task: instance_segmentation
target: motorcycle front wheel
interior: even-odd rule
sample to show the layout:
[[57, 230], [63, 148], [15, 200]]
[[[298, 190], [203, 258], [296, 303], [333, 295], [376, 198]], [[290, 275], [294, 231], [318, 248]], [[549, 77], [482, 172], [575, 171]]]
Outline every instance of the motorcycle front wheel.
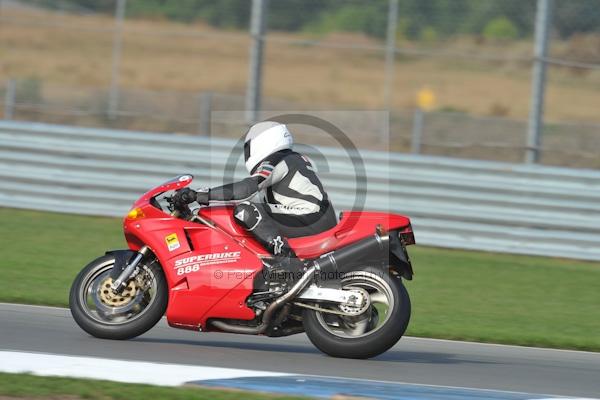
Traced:
[[121, 340], [133, 338], [144, 333], [153, 327], [162, 317], [166, 310], [168, 299], [168, 289], [162, 268], [156, 263], [147, 264], [140, 263], [140, 272], [132, 279], [128, 283], [125, 289], [119, 294], [114, 294], [111, 289], [112, 280], [110, 274], [115, 262], [114, 256], [106, 255], [91, 262], [79, 273], [71, 287], [69, 302], [70, 311], [75, 321], [83, 330], [92, 335], [99, 338]]
[[382, 270], [373, 268], [367, 268], [347, 274], [342, 280], [342, 288], [347, 289], [359, 289], [369, 294], [370, 304], [366, 311], [356, 316], [348, 316], [307, 309], [303, 312], [303, 322], [306, 333], [312, 343], [321, 351], [331, 356], [336, 357], [363, 359], [374, 357], [383, 353], [396, 344], [405, 332], [409, 322], [411, 311], [410, 299], [400, 277], [391, 276]]

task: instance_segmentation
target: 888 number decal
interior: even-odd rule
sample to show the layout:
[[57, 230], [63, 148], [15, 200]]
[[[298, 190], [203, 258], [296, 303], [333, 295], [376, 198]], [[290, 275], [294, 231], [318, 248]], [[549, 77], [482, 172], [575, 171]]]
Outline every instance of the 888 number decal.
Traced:
[[198, 264], [194, 264], [192, 265], [188, 265], [184, 267], [181, 267], [177, 268], [177, 275], [181, 275], [188, 274], [194, 272], [198, 272], [200, 268], [200, 265]]

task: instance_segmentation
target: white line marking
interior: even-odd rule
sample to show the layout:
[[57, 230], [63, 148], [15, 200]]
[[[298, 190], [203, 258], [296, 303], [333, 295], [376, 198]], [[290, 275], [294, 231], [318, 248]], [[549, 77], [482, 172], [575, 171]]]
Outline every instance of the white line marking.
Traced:
[[94, 379], [133, 383], [149, 384], [165, 386], [178, 386], [190, 381], [214, 379], [231, 379], [236, 378], [288, 376], [292, 374], [225, 368], [148, 362], [130, 361], [91, 357], [69, 356], [51, 354], [0, 350], [0, 358], [2, 362], [0, 372], [17, 373], [30, 373], [41, 376], [55, 376]]
[[40, 376], [55, 376], [104, 380], [128, 383], [135, 383], [165, 386], [177, 386], [194, 381], [256, 377], [271, 377], [298, 376], [300, 382], [310, 377], [320, 379], [338, 379], [377, 384], [380, 383], [448, 389], [468, 390], [482, 392], [530, 395], [532, 400], [600, 400], [589, 398], [568, 398], [546, 394], [533, 394], [529, 393], [496, 389], [471, 388], [467, 387], [425, 384], [406, 382], [396, 382], [367, 379], [271, 372], [215, 367], [149, 362], [131, 361], [94, 357], [68, 356], [36, 352], [24, 352], [5, 350], [0, 350], [0, 359], [4, 360], [0, 367], [0, 372], [17, 373], [29, 373]]
[[426, 341], [431, 341], [442, 342], [452, 344], [479, 345], [478, 346], [494, 347], [513, 348], [518, 350], [521, 349], [539, 350], [556, 352], [579, 353], [588, 354], [593, 355], [600, 356], [600, 352], [587, 351], [583, 350], [561, 349], [557, 348], [537, 347], [519, 345], [501, 344], [496, 343], [474, 342], [457, 340], [445, 339], [430, 338], [407, 336], [403, 336], [403, 338], [407, 339], [411, 339]]
[[17, 303], [0, 303], [0, 307], [3, 306], [13, 306], [27, 308], [33, 308], [50, 309], [66, 311], [70, 310], [67, 308], [55, 306], [34, 305]]

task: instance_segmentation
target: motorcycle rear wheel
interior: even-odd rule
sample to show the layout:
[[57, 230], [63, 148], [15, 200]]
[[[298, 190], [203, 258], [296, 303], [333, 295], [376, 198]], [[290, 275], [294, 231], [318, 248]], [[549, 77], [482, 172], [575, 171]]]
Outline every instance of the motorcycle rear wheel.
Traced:
[[359, 288], [365, 290], [369, 293], [371, 305], [364, 313], [356, 317], [346, 317], [310, 309], [306, 309], [303, 314], [303, 322], [306, 333], [310, 340], [319, 350], [333, 357], [364, 359], [374, 357], [383, 353], [396, 344], [403, 335], [409, 323], [411, 311], [410, 299], [400, 277], [394, 277], [379, 269], [371, 268], [367, 268], [346, 275], [342, 281], [343, 289]]
[[79, 273], [71, 287], [69, 302], [71, 313], [77, 324], [86, 332], [98, 338], [120, 340], [131, 339], [144, 333], [153, 327], [162, 317], [166, 311], [168, 299], [168, 289], [162, 268], [156, 263], [140, 265], [141, 270], [137, 277], [130, 281], [124, 291], [119, 295], [114, 295], [109, 287], [111, 283], [110, 272], [115, 262], [114, 256], [106, 255], [91, 262]]

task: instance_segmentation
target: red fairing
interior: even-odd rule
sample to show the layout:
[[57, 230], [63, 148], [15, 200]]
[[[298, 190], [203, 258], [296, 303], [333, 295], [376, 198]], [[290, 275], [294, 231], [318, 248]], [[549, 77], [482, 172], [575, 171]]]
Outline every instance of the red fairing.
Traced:
[[210, 207], [202, 208], [199, 213], [200, 216], [213, 222], [222, 230], [235, 239], [240, 241], [243, 245], [258, 255], [265, 256], [269, 256], [269, 254], [245, 229], [235, 222], [233, 215], [233, 206], [214, 206]]
[[[131, 250], [138, 250], [145, 244], [151, 249], [163, 268], [169, 288], [169, 301], [166, 314], [169, 324], [175, 327], [190, 329], [208, 329], [207, 321], [212, 318], [246, 320], [255, 319], [254, 311], [246, 306], [246, 300], [253, 290], [255, 276], [262, 273], [263, 264], [260, 257], [269, 255], [246, 231], [235, 223], [231, 206], [206, 207], [200, 210], [199, 216], [212, 223], [207, 225], [175, 218], [150, 204], [152, 197], [169, 190], [180, 189], [190, 184], [193, 177], [185, 175], [177, 178], [146, 193], [135, 204], [133, 209], [141, 209], [141, 214], [135, 218], [128, 215], [124, 221], [125, 236]], [[377, 225], [387, 230], [402, 229], [411, 232], [409, 219], [400, 215], [372, 212], [344, 212], [341, 221], [335, 228], [312, 237], [291, 239], [290, 243], [301, 258], [314, 258], [374, 234]]]
[[333, 228], [318, 235], [293, 239], [289, 239], [289, 243], [296, 253], [301, 258], [315, 258], [321, 255], [348, 245], [361, 239], [374, 234], [378, 224], [387, 231], [397, 229], [407, 229], [412, 232], [409, 218], [400, 215], [377, 212], [358, 212], [344, 211], [338, 225]]
[[204, 218], [211, 220], [221, 228], [233, 236], [240, 237], [248, 236], [246, 230], [235, 222], [234, 218], [232, 218], [233, 212], [233, 206], [213, 206], [200, 209], [199, 215]]

